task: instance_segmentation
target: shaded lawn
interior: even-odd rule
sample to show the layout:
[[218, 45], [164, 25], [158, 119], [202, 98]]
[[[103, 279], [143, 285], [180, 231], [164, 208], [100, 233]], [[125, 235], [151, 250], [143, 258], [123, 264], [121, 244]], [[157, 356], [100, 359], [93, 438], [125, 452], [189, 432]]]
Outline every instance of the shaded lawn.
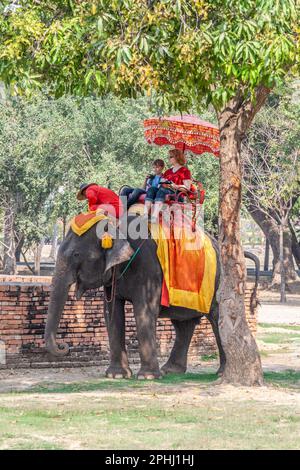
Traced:
[[[223, 396], [218, 387], [213, 385], [217, 378], [216, 373], [209, 371], [201, 373], [173, 374], [156, 381], [140, 381], [135, 378], [124, 380], [111, 380], [103, 378], [88, 381], [68, 383], [42, 383], [24, 392], [15, 392], [1, 396], [14, 398], [7, 401], [3, 400], [0, 409], [0, 449], [194, 449], [299, 449], [300, 421], [300, 407], [273, 402], [273, 394], [281, 390], [300, 390], [300, 371], [288, 370], [278, 372], [268, 371], [264, 373], [265, 384], [269, 385], [264, 401], [247, 398], [243, 388], [239, 389], [244, 400], [239, 401], [227, 395]], [[261, 339], [277, 348], [279, 343], [295, 344], [300, 337], [296, 332], [300, 327], [292, 327], [288, 325], [268, 325], [261, 328], [283, 328], [296, 331], [295, 333], [263, 331], [259, 335]], [[201, 360], [211, 360], [215, 357], [205, 357]]]
[[[112, 380], [104, 378], [94, 381], [70, 383], [67, 384], [63, 383], [45, 383], [30, 388], [27, 393], [63, 393], [86, 392], [105, 390], [120, 390], [128, 388], [138, 389], [142, 389], [149, 384], [154, 383], [159, 386], [170, 385], [174, 385], [186, 383], [200, 383], [204, 384], [211, 383], [217, 380], [217, 377], [215, 373], [211, 372], [212, 373], [202, 373], [196, 374], [192, 373], [180, 374], [171, 374], [159, 380], [148, 380], [150, 381], [139, 380], [134, 377], [130, 379], [116, 379]], [[25, 392], [14, 392], [18, 394]]]
[[[98, 380], [72, 383], [45, 383], [30, 388], [26, 393], [67, 393], [86, 392], [101, 391], [134, 389], [141, 390], [154, 383], [161, 389], [168, 388], [173, 385], [200, 385], [213, 384], [218, 378], [214, 372], [207, 372], [203, 373], [170, 374], [159, 380], [152, 381], [143, 381], [135, 378], [127, 379], [117, 379], [113, 380], [102, 378]], [[279, 385], [283, 387], [294, 387], [300, 384], [300, 371], [291, 370], [276, 372], [270, 371], [264, 372], [264, 379], [266, 384], [275, 385]], [[22, 394], [25, 392], [12, 392], [18, 394]]]
[[[216, 377], [212, 372], [203, 374], [172, 375], [154, 383], [159, 387], [153, 387], [153, 382], [132, 380], [115, 380], [113, 388], [110, 380], [102, 379], [92, 384], [56, 384], [56, 389], [26, 392], [4, 395], [16, 398], [6, 403], [3, 399], [0, 411], [0, 448], [21, 449], [190, 449], [291, 449], [299, 448], [300, 412], [292, 406], [279, 405], [268, 399], [271, 389], [267, 393], [266, 401], [256, 401], [255, 399], [235, 400], [228, 396], [218, 396], [218, 386], [214, 390], [216, 395], [203, 396], [203, 392], [212, 392], [212, 383]], [[268, 383], [290, 386], [300, 381], [300, 373], [288, 371], [279, 373], [269, 372], [264, 375]], [[180, 390], [187, 391], [187, 387], [191, 387], [184, 396], [180, 396]], [[76, 386], [76, 392], [84, 390], [83, 394], [73, 393]], [[44, 399], [47, 392], [52, 392]], [[103, 393], [88, 393], [98, 391]]]
[[278, 371], [279, 372], [268, 371], [264, 372], [264, 378], [265, 382], [274, 385], [279, 385], [282, 387], [291, 387], [293, 388], [298, 386], [300, 390], [300, 371], [296, 371], [291, 369], [290, 370]]

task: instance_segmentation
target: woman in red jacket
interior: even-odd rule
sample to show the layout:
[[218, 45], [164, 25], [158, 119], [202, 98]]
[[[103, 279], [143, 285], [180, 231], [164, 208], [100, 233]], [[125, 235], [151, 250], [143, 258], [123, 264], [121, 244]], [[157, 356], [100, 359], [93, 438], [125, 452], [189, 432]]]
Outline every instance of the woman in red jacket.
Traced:
[[169, 152], [169, 156], [171, 167], [163, 175], [161, 181], [161, 185], [158, 191], [152, 199], [147, 196], [145, 204], [146, 205], [145, 210], [149, 214], [154, 202], [154, 209], [152, 217], [155, 222], [163, 206], [167, 194], [174, 194], [178, 190], [183, 187], [189, 190], [191, 186], [191, 174], [189, 169], [185, 165], [186, 162], [183, 151], [179, 149], [171, 149]]
[[122, 202], [119, 196], [111, 190], [107, 188], [100, 186], [95, 183], [88, 184], [82, 184], [78, 193], [77, 194], [77, 199], [80, 200], [88, 199], [88, 206], [90, 211], [94, 211], [98, 209], [101, 209], [117, 219], [123, 215], [123, 207]]

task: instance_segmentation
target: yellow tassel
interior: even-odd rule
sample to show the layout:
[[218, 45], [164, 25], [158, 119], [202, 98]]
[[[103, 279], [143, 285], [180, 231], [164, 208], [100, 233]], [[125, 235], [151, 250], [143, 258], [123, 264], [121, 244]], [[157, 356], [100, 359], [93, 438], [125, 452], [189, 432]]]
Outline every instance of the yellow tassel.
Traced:
[[101, 241], [101, 245], [103, 249], [108, 249], [112, 248], [113, 244], [113, 241], [111, 235], [109, 233], [105, 233], [102, 237]]

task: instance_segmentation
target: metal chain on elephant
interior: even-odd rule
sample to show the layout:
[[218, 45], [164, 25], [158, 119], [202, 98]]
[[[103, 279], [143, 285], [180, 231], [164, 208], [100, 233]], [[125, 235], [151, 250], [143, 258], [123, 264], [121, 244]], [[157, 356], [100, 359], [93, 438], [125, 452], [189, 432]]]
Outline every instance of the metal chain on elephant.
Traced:
[[[112, 280], [111, 291], [111, 295], [110, 299], [108, 299], [104, 289], [104, 299], [106, 303], [107, 304], [112, 303], [111, 314], [113, 314], [115, 305], [116, 291], [116, 284], [117, 280], [116, 275], [116, 266], [114, 266], [113, 269]], [[136, 250], [121, 273], [119, 279], [123, 277], [129, 267], [139, 252], [146, 240], [145, 238]]]
[[112, 303], [111, 314], [113, 314], [115, 305], [116, 291], [116, 266], [114, 266], [113, 269], [112, 277], [111, 294], [110, 299], [108, 299], [106, 293], [104, 289], [104, 299], [106, 303], [107, 304], [108, 304]]

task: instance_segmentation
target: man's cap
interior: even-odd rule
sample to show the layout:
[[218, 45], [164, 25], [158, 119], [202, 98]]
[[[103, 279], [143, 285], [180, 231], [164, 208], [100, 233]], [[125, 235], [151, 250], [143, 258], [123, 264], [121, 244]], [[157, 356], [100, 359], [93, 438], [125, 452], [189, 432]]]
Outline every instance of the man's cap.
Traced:
[[83, 193], [86, 189], [92, 185], [94, 185], [97, 183], [82, 183], [80, 187], [76, 197], [77, 197], [77, 200], [83, 200], [85, 199], [85, 195], [84, 197]]

